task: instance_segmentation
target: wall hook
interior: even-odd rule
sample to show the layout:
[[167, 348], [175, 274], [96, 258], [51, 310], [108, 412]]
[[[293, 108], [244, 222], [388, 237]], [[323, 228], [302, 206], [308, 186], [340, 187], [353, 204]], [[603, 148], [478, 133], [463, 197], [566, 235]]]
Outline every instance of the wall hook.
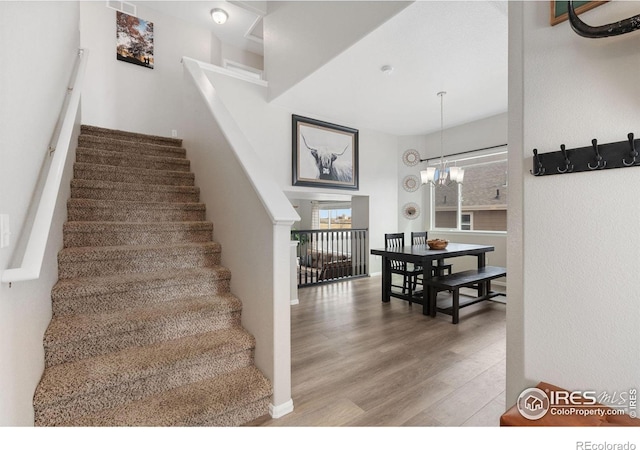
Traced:
[[565, 173], [572, 172], [574, 167], [569, 160], [566, 148], [564, 144], [562, 144], [561, 147], [561, 151], [564, 159], [565, 165], [566, 166], [562, 169], [559, 167], [557, 167], [557, 171], [560, 173]]
[[632, 156], [632, 161], [628, 163], [627, 162], [625, 157], [623, 160], [623, 165], [627, 167], [634, 165], [638, 156], [638, 152], [635, 147], [634, 137], [634, 133], [629, 133], [628, 135], [628, 139], [631, 150], [630, 153], [631, 158]]
[[592, 166], [592, 164], [588, 162], [588, 168], [591, 170], [601, 169], [605, 167], [606, 167], [607, 162], [603, 160], [602, 156], [600, 155], [598, 146], [597, 142], [597, 138], [592, 140], [592, 144], [596, 157], [596, 164]]
[[545, 167], [544, 169], [541, 159], [541, 156], [538, 155], [538, 151], [537, 149], [533, 149], [534, 158], [534, 162], [536, 167], [536, 171], [534, 172], [530, 169], [530, 173], [536, 176], [544, 175], [545, 171]]

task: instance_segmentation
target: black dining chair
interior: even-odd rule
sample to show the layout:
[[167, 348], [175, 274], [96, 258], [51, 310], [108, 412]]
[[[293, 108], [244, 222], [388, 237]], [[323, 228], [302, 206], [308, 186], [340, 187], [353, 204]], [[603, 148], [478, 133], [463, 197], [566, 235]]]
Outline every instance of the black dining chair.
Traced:
[[[440, 260], [434, 261], [431, 273], [434, 276], [438, 276], [445, 275], [445, 271], [446, 273], [451, 274], [452, 264], [444, 264], [444, 259], [438, 259]], [[427, 235], [427, 231], [422, 231], [418, 232], [411, 232], [411, 241], [412, 245], [426, 245], [428, 239]]]
[[[402, 276], [402, 285], [394, 285], [392, 280], [391, 287], [402, 288], [402, 295], [407, 295], [407, 299], [410, 305], [412, 304], [412, 300], [418, 281], [417, 282], [418, 275], [422, 273], [422, 267], [418, 268], [403, 261], [395, 260], [390, 260], [391, 273]], [[387, 233], [385, 236], [385, 248], [391, 248], [395, 247], [404, 248], [404, 233]]]

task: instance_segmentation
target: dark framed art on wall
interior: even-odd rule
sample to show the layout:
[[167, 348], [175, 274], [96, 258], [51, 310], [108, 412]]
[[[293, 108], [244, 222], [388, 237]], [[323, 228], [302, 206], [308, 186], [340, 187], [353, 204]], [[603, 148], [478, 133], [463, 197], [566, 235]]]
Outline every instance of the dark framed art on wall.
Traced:
[[358, 130], [351, 128], [297, 115], [292, 115], [292, 185], [297, 186], [304, 186], [358, 190]]

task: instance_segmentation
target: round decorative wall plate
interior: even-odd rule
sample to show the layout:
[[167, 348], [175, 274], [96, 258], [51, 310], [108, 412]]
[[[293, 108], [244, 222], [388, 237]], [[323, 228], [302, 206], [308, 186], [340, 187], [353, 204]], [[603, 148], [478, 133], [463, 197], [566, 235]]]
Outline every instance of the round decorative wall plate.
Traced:
[[413, 192], [415, 191], [419, 188], [420, 184], [418, 177], [414, 175], [406, 175], [403, 180], [402, 185], [405, 191], [409, 192]]
[[403, 154], [402, 161], [408, 166], [413, 166], [420, 162], [420, 156], [416, 149], [407, 149]]
[[405, 218], [410, 219], [415, 219], [420, 216], [420, 211], [419, 207], [416, 203], [410, 202], [412, 203], [408, 203], [403, 206], [403, 214]]

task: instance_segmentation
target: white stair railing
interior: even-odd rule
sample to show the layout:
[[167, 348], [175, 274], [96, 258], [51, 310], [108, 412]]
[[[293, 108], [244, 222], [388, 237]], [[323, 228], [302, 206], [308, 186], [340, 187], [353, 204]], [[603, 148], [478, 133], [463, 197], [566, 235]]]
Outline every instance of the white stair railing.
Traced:
[[32, 227], [20, 267], [3, 270], [1, 278], [1, 283], [9, 283], [39, 279], [56, 203], [78, 112], [88, 53], [87, 49], [79, 49], [78, 54], [65, 99], [51, 142], [47, 150], [52, 158], [37, 208]]

